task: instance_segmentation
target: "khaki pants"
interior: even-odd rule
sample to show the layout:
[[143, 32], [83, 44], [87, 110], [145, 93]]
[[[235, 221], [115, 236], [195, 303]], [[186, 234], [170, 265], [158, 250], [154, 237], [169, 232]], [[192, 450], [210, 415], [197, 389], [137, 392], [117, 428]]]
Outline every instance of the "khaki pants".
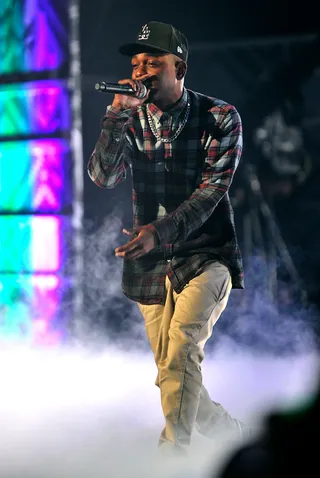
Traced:
[[166, 300], [164, 305], [138, 305], [145, 321], [146, 332], [155, 360], [158, 370], [156, 384], [161, 390], [161, 401], [165, 422], [165, 427], [161, 434], [159, 445], [169, 442], [177, 446], [189, 445], [194, 427], [201, 433], [209, 437], [214, 435], [218, 427], [231, 428], [236, 427], [235, 421], [220, 404], [212, 401], [202, 382], [201, 362], [203, 361], [205, 344], [212, 334], [212, 329], [226, 306], [231, 290], [231, 280], [229, 270], [220, 263], [216, 262], [207, 266], [203, 272], [188, 283], [179, 295], [174, 291], [168, 278], [166, 278]]

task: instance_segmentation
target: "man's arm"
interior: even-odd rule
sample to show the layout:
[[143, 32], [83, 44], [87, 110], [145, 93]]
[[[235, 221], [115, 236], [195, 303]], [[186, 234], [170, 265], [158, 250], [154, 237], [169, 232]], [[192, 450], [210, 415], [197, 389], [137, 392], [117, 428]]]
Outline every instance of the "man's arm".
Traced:
[[242, 151], [242, 124], [240, 116], [235, 107], [231, 105], [225, 105], [210, 110], [215, 117], [216, 125], [221, 133], [221, 137], [212, 139], [211, 143], [208, 150], [207, 162], [207, 166], [202, 175], [202, 181], [199, 187], [193, 193], [189, 199], [185, 201], [174, 211], [167, 216], [151, 223], [155, 228], [161, 245], [173, 243], [186, 240], [190, 235], [201, 227], [210, 216], [221, 199], [226, 193], [231, 185], [234, 174], [239, 163]]
[[124, 180], [126, 176], [127, 169], [132, 159], [133, 151], [126, 135], [127, 125], [129, 118], [129, 111], [124, 111], [108, 105], [106, 114], [102, 120], [102, 127], [100, 136], [88, 162], [87, 169], [89, 176], [96, 185], [102, 188], [112, 188]]

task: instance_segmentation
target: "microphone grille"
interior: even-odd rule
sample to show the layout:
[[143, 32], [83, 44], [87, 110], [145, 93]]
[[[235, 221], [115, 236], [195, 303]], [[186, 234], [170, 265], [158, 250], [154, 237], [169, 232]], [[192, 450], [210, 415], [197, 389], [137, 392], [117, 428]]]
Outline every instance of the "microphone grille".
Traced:
[[142, 85], [141, 92], [137, 95], [136, 96], [137, 99], [141, 99], [145, 98], [145, 97], [147, 94], [147, 89], [145, 85], [143, 83]]

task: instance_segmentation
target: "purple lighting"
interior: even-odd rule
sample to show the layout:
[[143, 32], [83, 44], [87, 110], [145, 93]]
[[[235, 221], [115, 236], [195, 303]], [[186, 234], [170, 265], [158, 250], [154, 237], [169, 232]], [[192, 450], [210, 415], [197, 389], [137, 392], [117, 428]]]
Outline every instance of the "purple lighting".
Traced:
[[30, 150], [33, 161], [30, 171], [31, 178], [33, 179], [33, 209], [41, 211], [58, 211], [61, 205], [61, 194], [58, 193], [63, 190], [63, 161], [67, 148], [63, 149], [63, 142], [56, 140], [40, 140], [31, 142]]
[[[67, 46], [67, 30], [66, 25], [62, 23], [61, 18], [68, 18], [67, 10], [68, 6], [68, 2], [59, 2], [59, 11], [53, 0], [29, 0], [25, 2], [24, 19], [24, 27], [33, 41], [28, 43], [25, 53], [25, 61], [27, 69], [35, 71], [44, 70], [52, 70], [61, 67], [66, 58]], [[63, 44], [66, 48], [61, 48]]]
[[24, 276], [4, 275], [0, 275], [0, 338], [3, 336], [10, 339], [22, 339], [33, 345], [58, 345], [65, 334], [63, 330], [57, 326], [57, 322], [61, 300], [61, 290], [62, 286], [60, 277], [53, 275], [45, 275], [33, 274]]
[[51, 134], [68, 130], [71, 122], [70, 115], [69, 94], [65, 80], [44, 80], [42, 81], [0, 86], [0, 108], [1, 112], [0, 121], [0, 136], [11, 136], [35, 134]]
[[20, 338], [32, 344], [52, 344], [61, 342], [63, 335], [61, 326], [65, 283], [70, 294], [67, 277], [70, 273], [69, 260], [72, 244], [72, 218], [73, 172], [72, 147], [70, 138], [72, 119], [69, 85], [69, 60], [70, 2], [62, 0], [0, 0], [0, 138], [0, 335]]

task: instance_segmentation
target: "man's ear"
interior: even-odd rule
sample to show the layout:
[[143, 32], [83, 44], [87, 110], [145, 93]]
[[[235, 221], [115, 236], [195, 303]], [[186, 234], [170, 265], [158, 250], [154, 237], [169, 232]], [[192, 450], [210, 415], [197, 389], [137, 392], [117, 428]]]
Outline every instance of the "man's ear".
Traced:
[[177, 80], [182, 80], [186, 74], [187, 68], [187, 66], [185, 62], [183, 61], [177, 61], [175, 65], [176, 69], [176, 76]]

